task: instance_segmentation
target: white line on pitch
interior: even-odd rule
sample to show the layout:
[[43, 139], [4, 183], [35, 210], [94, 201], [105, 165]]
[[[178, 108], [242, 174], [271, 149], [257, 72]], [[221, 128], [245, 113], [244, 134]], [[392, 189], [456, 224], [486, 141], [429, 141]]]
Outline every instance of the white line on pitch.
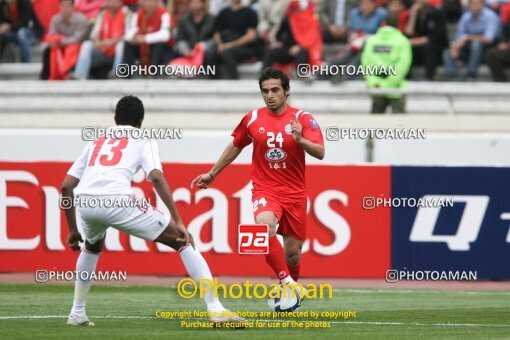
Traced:
[[[369, 325], [394, 325], [401, 326], [405, 325], [414, 326], [425, 326], [448, 327], [506, 327], [510, 328], [510, 324], [483, 324], [467, 323], [463, 324], [459, 323], [417, 323], [395, 322], [362, 321], [339, 321], [317, 320], [295, 320], [302, 322], [328, 322], [334, 324], [346, 324]], [[67, 318], [67, 316], [61, 315], [48, 315], [44, 316], [27, 315], [23, 316], [0, 316], [0, 320], [25, 319], [54, 319]], [[163, 318], [158, 318], [154, 316], [115, 316], [108, 315], [104, 316], [90, 316], [91, 319], [165, 319]], [[287, 322], [293, 320], [275, 319], [253, 319], [253, 321], [272, 322]], [[187, 318], [185, 319], [204, 320], [209, 320], [204, 318]], [[180, 320], [178, 319], [167, 319], [170, 320]]]

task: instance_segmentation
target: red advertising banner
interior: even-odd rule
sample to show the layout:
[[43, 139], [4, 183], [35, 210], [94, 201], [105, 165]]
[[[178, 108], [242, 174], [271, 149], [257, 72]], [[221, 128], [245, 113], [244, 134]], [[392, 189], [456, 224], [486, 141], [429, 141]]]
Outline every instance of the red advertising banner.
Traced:
[[[363, 210], [362, 201], [365, 196], [391, 196], [391, 170], [389, 166], [329, 166], [309, 165], [307, 169], [308, 194], [307, 237], [302, 258], [302, 277], [329, 277], [382, 278], [390, 267], [391, 209]], [[0, 162], [0, 272], [30, 272], [41, 269], [54, 270], [73, 270], [78, 254], [66, 248], [67, 227], [63, 211], [59, 207], [59, 192], [62, 181], [71, 164], [58, 162]], [[198, 249], [203, 253], [214, 275], [265, 276], [272, 275], [263, 255], [246, 255], [238, 253], [238, 224], [253, 223], [250, 174], [250, 165], [230, 165], [207, 190], [190, 189], [190, 183], [198, 174], [206, 172], [211, 168], [211, 164], [194, 164], [166, 163], [164, 170], [183, 220], [193, 235]], [[119, 270], [134, 274], [183, 275], [185, 271], [178, 254], [169, 248], [126, 235], [111, 228], [107, 232], [106, 248], [99, 261], [98, 270]], [[150, 182], [141, 179], [132, 183], [136, 194], [143, 195], [161, 210], [166, 210], [155, 194]]]

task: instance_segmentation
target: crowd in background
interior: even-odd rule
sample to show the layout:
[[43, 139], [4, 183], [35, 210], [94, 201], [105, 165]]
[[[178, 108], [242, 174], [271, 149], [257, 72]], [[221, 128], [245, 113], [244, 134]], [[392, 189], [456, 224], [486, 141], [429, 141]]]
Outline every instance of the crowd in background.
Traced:
[[[239, 79], [238, 64], [262, 61], [262, 65], [287, 69], [301, 63], [336, 65], [359, 65], [366, 40], [384, 26], [389, 16], [396, 17], [395, 27], [408, 39], [412, 49], [411, 78], [419, 67], [424, 70], [424, 78], [428, 80], [445, 79], [475, 79], [481, 63], [488, 64], [494, 81], [509, 81], [504, 69], [510, 65], [510, 2], [493, 0], [220, 0], [74, 0], [0, 0], [0, 53], [10, 44], [18, 46], [21, 63], [31, 62], [31, 52], [33, 44], [40, 44], [43, 49], [41, 79], [60, 80], [69, 79], [112, 78], [117, 64], [166, 65], [170, 63], [183, 63], [191, 65], [215, 65], [216, 71], [212, 78]], [[325, 45], [330, 45], [328, 51], [333, 50], [334, 57], [324, 57]], [[463, 74], [458, 71], [459, 60], [465, 65]], [[438, 74], [437, 68], [444, 64], [444, 74]]]

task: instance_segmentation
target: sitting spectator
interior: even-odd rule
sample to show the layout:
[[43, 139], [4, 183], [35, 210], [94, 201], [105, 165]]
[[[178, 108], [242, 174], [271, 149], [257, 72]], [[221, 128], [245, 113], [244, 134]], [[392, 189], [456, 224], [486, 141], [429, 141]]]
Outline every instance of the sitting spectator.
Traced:
[[139, 0], [123, 0], [124, 5], [128, 7], [132, 12], [136, 12], [138, 10], [138, 6]]
[[[394, 65], [397, 71], [396, 75], [383, 73], [380, 75], [365, 75], [369, 88], [394, 89], [405, 88], [406, 84], [406, 77], [410, 67], [412, 58], [412, 52], [411, 45], [407, 38], [397, 29], [398, 25], [398, 14], [395, 12], [389, 12], [386, 22], [386, 26], [379, 28], [376, 34], [369, 38], [366, 43], [362, 54], [361, 61], [362, 65], [371, 67], [378, 66], [389, 68]], [[391, 106], [393, 113], [405, 113], [405, 96], [401, 94], [389, 94], [387, 95], [376, 95], [372, 96], [372, 113], [385, 113], [388, 106]]]
[[501, 19], [503, 26], [503, 33], [501, 42], [498, 46], [490, 48], [487, 52], [486, 57], [486, 62], [490, 68], [493, 79], [498, 82], [507, 82], [508, 78], [504, 68], [510, 64], [510, 3], [506, 3], [501, 9]]
[[75, 10], [83, 14], [86, 18], [89, 24], [93, 25], [100, 11], [104, 5], [104, 0], [75, 0]]
[[392, 12], [397, 14], [399, 20], [399, 24], [397, 28], [398, 29], [402, 32], [404, 32], [404, 30], [407, 24], [409, 16], [409, 12], [406, 7], [404, 0], [389, 0], [387, 5], [388, 13]]
[[167, 7], [172, 16], [173, 21], [172, 26], [177, 28], [179, 24], [182, 17], [188, 14], [190, 10], [190, 0], [170, 0], [168, 1], [168, 5]]
[[33, 33], [29, 26], [29, 22], [31, 18], [31, 6], [29, 0], [0, 0], [0, 56], [1, 56], [6, 45], [12, 43], [19, 45], [21, 54], [21, 60], [24, 64], [30, 62], [31, 58], [30, 48], [33, 40]]
[[500, 31], [499, 17], [490, 9], [484, 7], [484, 0], [469, 0], [469, 8], [462, 16], [458, 25], [458, 30], [455, 39], [450, 48], [445, 50], [443, 54], [443, 60], [445, 67], [447, 77], [452, 78], [457, 77], [457, 69], [455, 63], [456, 60], [460, 60], [467, 61], [467, 75], [468, 79], [475, 79], [477, 70], [482, 60], [485, 49], [489, 46], [495, 43]]
[[284, 17], [287, 8], [289, 4], [289, 0], [259, 0], [258, 20], [257, 33], [259, 38], [264, 45], [268, 44], [275, 40], [277, 32]]
[[365, 41], [370, 35], [375, 34], [378, 29], [385, 20], [387, 13], [386, 9], [377, 7], [375, 0], [359, 0], [359, 7], [352, 9], [349, 15], [349, 27], [348, 44], [341, 50], [340, 57], [330, 63], [337, 65], [359, 65], [360, 52], [361, 52]]
[[238, 63], [246, 60], [255, 57], [256, 53], [255, 43], [256, 39], [257, 15], [255, 11], [248, 7], [244, 6], [241, 0], [231, 0], [231, 6], [222, 10], [216, 20], [215, 31], [213, 38], [216, 47], [206, 52], [206, 64], [215, 66], [217, 77], [221, 77], [220, 63], [225, 65], [227, 69], [229, 79], [239, 79], [237, 68]]
[[376, 4], [375, 0], [360, 0], [358, 7], [352, 9], [349, 15], [349, 31], [361, 31], [368, 35], [375, 34], [378, 29], [384, 21], [388, 12], [383, 8], [378, 8]]
[[[324, 43], [332, 43], [339, 42], [345, 39], [347, 32], [345, 13], [347, 13], [355, 7], [356, 2], [352, 0], [316, 0], [314, 4], [320, 20], [322, 33], [322, 38]], [[350, 5], [350, 8], [345, 8]]]
[[276, 35], [276, 39], [270, 45], [264, 54], [263, 63], [263, 70], [267, 67], [271, 67], [273, 63], [285, 64], [293, 61], [298, 64], [303, 64], [308, 63], [308, 51], [300, 46], [296, 41], [292, 32], [288, 17], [285, 17]]
[[191, 57], [195, 44], [202, 42], [204, 42], [212, 48], [212, 38], [214, 27], [214, 17], [208, 13], [207, 6], [207, 0], [191, 0], [190, 5], [190, 12], [183, 16], [180, 21], [178, 26], [176, 38], [176, 43], [175, 47], [176, 51], [180, 56]]
[[81, 13], [75, 12], [73, 0], [60, 0], [60, 12], [53, 17], [50, 24], [50, 29], [46, 39], [48, 46], [43, 53], [43, 68], [41, 74], [41, 79], [46, 80], [60, 80], [67, 79], [68, 73], [75, 65], [78, 57], [80, 46], [86, 36], [88, 24], [86, 19]]
[[[209, 0], [209, 13], [213, 15], [213, 16], [217, 16], [222, 10], [229, 7], [230, 5], [231, 0]], [[242, 0], [243, 6], [249, 6], [251, 2], [251, 0]]]
[[[130, 16], [131, 12], [123, 4], [122, 0], [106, 0], [106, 7], [99, 15], [90, 36], [90, 40], [85, 41], [81, 47], [79, 57], [73, 74], [69, 78], [82, 80], [88, 78], [91, 70], [96, 70], [100, 72], [106, 68], [111, 70], [108, 76], [111, 78], [115, 71], [116, 66], [122, 62], [124, 43], [123, 39], [126, 31], [126, 27], [130, 21]], [[97, 77], [99, 78], [105, 78], [104, 74]]]
[[446, 23], [446, 19], [441, 9], [434, 7], [429, 4], [429, 0], [417, 0], [410, 10], [408, 22], [405, 28], [404, 33], [409, 37], [413, 50], [413, 66], [418, 65], [425, 65], [425, 75], [427, 80], [433, 80], [435, 76], [437, 66], [441, 61], [441, 57], [442, 51], [446, 48], [448, 44]]
[[170, 14], [167, 10], [160, 6], [160, 0], [144, 0], [141, 4], [141, 8], [134, 14], [129, 28], [125, 38], [125, 46], [123, 63], [133, 65], [138, 59], [142, 65], [166, 65], [170, 57], [170, 40], [171, 36], [170, 31]]

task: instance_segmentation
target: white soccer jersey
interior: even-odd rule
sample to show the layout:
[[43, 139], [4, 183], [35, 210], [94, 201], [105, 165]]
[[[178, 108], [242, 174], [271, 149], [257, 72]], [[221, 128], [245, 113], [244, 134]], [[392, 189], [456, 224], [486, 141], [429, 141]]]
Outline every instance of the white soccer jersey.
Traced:
[[[114, 135], [118, 136], [120, 134], [107, 133], [105, 138], [99, 138], [93, 141], [89, 142], [80, 156], [74, 163], [68, 172], [69, 175], [80, 179], [80, 183], [74, 190], [75, 195], [85, 194], [88, 195], [119, 195], [132, 193], [131, 182], [134, 175], [142, 168], [147, 175], [147, 179], [150, 181], [149, 175], [152, 170], [157, 169], [162, 171], [162, 167], [158, 147], [155, 141], [150, 139], [144, 138], [135, 139], [126, 137], [118, 139], [109, 139], [108, 136]], [[111, 133], [115, 129], [137, 129], [130, 126], [117, 126], [106, 130]], [[128, 133], [124, 136], [132, 136], [137, 134]]]

